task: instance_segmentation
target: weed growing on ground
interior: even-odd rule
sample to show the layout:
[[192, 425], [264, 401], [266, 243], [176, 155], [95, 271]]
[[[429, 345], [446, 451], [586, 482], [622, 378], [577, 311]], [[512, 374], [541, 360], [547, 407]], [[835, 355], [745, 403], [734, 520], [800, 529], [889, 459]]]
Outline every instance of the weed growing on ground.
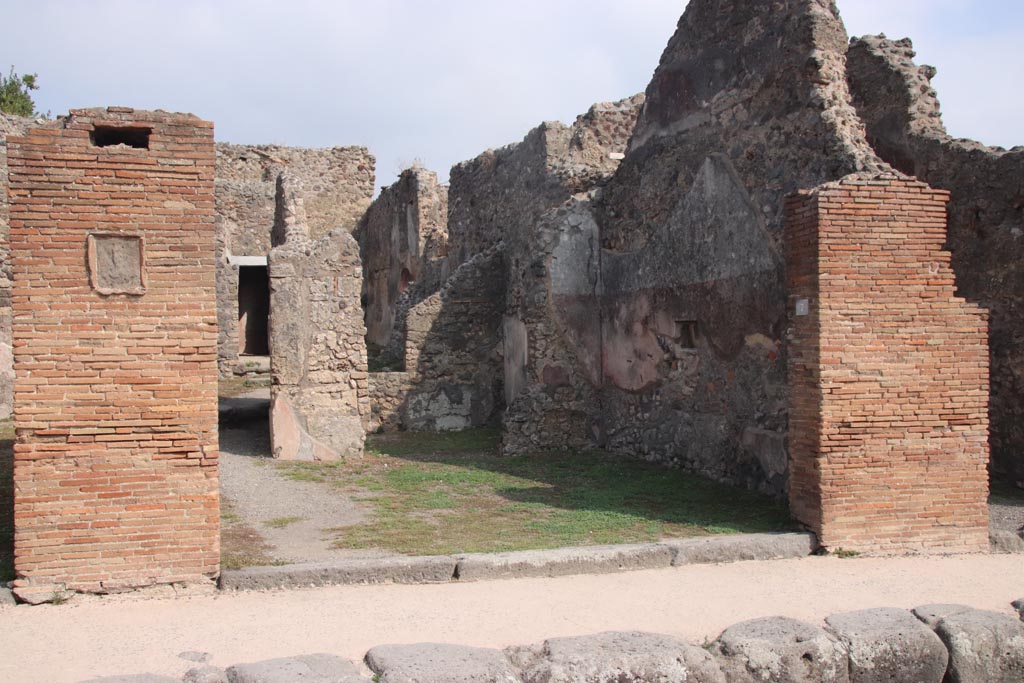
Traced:
[[285, 516], [272, 519], [265, 521], [264, 525], [271, 528], [282, 529], [293, 524], [306, 520], [304, 517], [292, 516]]

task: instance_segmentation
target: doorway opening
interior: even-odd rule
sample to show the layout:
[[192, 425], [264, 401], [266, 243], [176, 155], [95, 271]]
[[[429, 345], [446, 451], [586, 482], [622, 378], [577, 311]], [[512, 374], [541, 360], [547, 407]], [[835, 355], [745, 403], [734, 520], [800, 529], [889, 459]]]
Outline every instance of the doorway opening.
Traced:
[[238, 323], [239, 355], [254, 356], [269, 356], [269, 324], [270, 294], [268, 269], [265, 265], [240, 265], [238, 283]]

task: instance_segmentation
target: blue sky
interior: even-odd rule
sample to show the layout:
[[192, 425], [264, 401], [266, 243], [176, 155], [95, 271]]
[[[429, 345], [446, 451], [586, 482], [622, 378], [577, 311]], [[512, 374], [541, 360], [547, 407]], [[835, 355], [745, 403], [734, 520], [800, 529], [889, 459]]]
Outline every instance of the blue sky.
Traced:
[[[367, 145], [376, 156], [378, 185], [388, 185], [402, 168], [418, 160], [444, 177], [452, 164], [518, 139], [542, 120], [570, 121], [595, 101], [619, 99], [644, 89], [686, 3], [682, 0], [526, 0], [512, 3], [483, 0], [294, 0], [290, 2], [223, 0], [0, 0], [5, 29], [0, 65], [38, 74], [42, 89], [35, 94], [38, 106], [57, 115], [73, 107], [116, 105], [192, 112], [215, 122], [218, 140], [308, 146]], [[1024, 111], [1024, 3], [1019, 0], [837, 0], [850, 35], [883, 32], [892, 37], [912, 36], [920, 62], [938, 66], [937, 86], [950, 133], [1008, 147], [1024, 143], [1024, 129], [1019, 112]]]

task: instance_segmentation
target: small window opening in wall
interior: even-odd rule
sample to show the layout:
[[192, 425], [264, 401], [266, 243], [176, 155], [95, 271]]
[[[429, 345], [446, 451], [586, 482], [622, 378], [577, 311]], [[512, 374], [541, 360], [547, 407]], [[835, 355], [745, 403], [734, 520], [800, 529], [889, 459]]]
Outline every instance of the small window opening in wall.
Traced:
[[698, 325], [697, 321], [685, 320], [677, 320], [675, 323], [675, 336], [677, 344], [682, 348], [695, 349], [697, 345], [698, 331]]
[[141, 149], [148, 149], [150, 136], [153, 128], [147, 127], [107, 126], [97, 125], [90, 134], [91, 143], [98, 147], [106, 147], [120, 145]]

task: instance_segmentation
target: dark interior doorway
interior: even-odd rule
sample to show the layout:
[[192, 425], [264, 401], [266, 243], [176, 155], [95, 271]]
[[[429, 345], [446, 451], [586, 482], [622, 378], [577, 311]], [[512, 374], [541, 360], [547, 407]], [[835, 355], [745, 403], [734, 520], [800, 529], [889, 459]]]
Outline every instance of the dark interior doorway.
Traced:
[[239, 355], [269, 356], [268, 330], [270, 295], [267, 265], [257, 266], [240, 266], [238, 284], [239, 340]]

